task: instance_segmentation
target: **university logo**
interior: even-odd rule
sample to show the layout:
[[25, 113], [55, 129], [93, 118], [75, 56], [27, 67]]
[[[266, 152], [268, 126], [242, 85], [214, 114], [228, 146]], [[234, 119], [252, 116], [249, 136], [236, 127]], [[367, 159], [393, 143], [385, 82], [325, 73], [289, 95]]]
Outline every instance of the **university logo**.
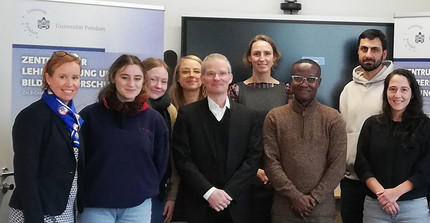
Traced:
[[424, 30], [422, 26], [418, 24], [413, 24], [413, 25], [408, 26], [406, 31], [402, 33], [402, 38], [405, 43], [405, 47], [411, 52], [416, 53], [417, 50], [424, 44], [425, 40]]
[[45, 17], [44, 17], [40, 20], [38, 20], [38, 28], [40, 29], [44, 29], [46, 30], [50, 28], [50, 22], [48, 19], [47, 21]]
[[425, 35], [420, 32], [416, 35], [415, 36], [415, 41], [417, 44], [421, 44], [424, 43], [425, 39]]
[[24, 33], [30, 37], [36, 38], [37, 39], [41, 33], [42, 32], [46, 30], [50, 29], [50, 20], [47, 19], [47, 15], [48, 15], [47, 11], [42, 9], [37, 8], [33, 8], [25, 11], [25, 14], [21, 16], [21, 25], [23, 28]]

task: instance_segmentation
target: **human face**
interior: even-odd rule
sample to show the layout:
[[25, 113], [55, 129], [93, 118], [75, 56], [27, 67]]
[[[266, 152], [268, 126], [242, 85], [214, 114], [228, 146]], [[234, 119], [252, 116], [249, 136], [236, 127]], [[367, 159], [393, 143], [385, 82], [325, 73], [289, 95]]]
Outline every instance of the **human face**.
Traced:
[[163, 67], [156, 67], [147, 71], [146, 75], [147, 79], [146, 81], [149, 92], [149, 97], [153, 99], [157, 99], [164, 95], [167, 89], [168, 79], [168, 74], [167, 70]]
[[378, 38], [374, 38], [373, 40], [367, 39], [369, 38], [365, 38], [360, 40], [360, 44], [358, 48], [358, 53], [359, 63], [364, 70], [369, 72], [374, 70], [380, 67], [382, 63], [382, 61], [386, 58], [387, 54], [387, 50], [383, 50], [381, 40]]
[[138, 65], [133, 64], [124, 66], [117, 71], [113, 81], [111, 82], [115, 83], [117, 94], [118, 99], [123, 102], [127, 102], [134, 101], [136, 96], [141, 92], [143, 84], [143, 73], [141, 69]]
[[[292, 92], [296, 100], [301, 104], [306, 107], [316, 97], [317, 91], [321, 83], [321, 79], [318, 79], [315, 83], [311, 84], [306, 81], [302, 81], [301, 83], [297, 83], [291, 79], [291, 84]], [[294, 65], [292, 71], [292, 75], [301, 76], [305, 78], [312, 77], [320, 77], [317, 67], [311, 64], [307, 63], [303, 63]]]
[[278, 58], [275, 58], [273, 52], [273, 48], [268, 42], [260, 40], [253, 43], [251, 49], [251, 53], [248, 57], [248, 61], [252, 64], [253, 72], [259, 74], [263, 74], [270, 73], [271, 69], [275, 62]]
[[56, 68], [54, 72], [51, 77], [48, 73], [45, 73], [46, 82], [48, 83], [49, 87], [54, 93], [58, 97], [67, 105], [76, 95], [80, 86], [80, 65], [75, 62], [67, 62]]
[[184, 59], [179, 67], [179, 83], [184, 90], [198, 90], [202, 84], [201, 79], [201, 64], [198, 62], [194, 60], [190, 59]]
[[206, 91], [209, 96], [213, 96], [223, 94], [227, 94], [228, 87], [231, 82], [233, 78], [231, 73], [229, 71], [227, 62], [224, 60], [215, 58], [205, 62], [205, 72], [202, 76], [202, 81], [206, 88]]
[[[412, 94], [409, 81], [408, 80], [405, 76], [399, 75], [393, 75], [389, 82], [389, 84], [387, 90], [387, 98], [388, 102], [390, 105], [393, 116], [393, 119], [397, 119], [396, 121], [400, 121], [403, 113], [406, 109], [406, 108], [409, 103], [411, 98], [412, 98]], [[400, 116], [400, 120], [398, 120], [398, 119]]]

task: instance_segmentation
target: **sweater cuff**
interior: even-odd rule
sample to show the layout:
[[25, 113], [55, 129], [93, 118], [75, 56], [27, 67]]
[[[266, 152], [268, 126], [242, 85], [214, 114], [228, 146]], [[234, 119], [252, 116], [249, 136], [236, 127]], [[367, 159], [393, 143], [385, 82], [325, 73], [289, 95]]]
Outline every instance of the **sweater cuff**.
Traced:
[[304, 194], [297, 190], [293, 190], [295, 191], [291, 191], [287, 196], [292, 200], [296, 200], [303, 196]]

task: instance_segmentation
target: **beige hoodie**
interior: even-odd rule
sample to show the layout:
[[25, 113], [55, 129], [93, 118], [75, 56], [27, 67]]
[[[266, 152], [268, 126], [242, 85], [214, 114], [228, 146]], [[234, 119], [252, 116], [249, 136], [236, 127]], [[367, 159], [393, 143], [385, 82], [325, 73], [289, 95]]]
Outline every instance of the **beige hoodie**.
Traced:
[[362, 77], [363, 71], [360, 65], [353, 69], [353, 81], [349, 82], [344, 88], [340, 96], [340, 100], [339, 109], [341, 114], [346, 122], [347, 140], [347, 152], [346, 169], [352, 174], [347, 177], [353, 180], [359, 180], [354, 169], [358, 138], [363, 124], [366, 119], [372, 115], [378, 114], [382, 112], [382, 101], [384, 82], [387, 75], [393, 71], [393, 62], [385, 59], [383, 62], [383, 67], [379, 73], [374, 76], [370, 81]]

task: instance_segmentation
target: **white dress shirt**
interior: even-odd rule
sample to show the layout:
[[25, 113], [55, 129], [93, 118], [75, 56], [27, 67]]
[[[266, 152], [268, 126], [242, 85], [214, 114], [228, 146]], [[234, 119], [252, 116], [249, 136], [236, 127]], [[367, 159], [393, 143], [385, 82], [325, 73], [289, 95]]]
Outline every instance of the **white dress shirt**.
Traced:
[[[230, 104], [229, 100], [227, 96], [226, 97], [225, 105], [222, 107], [221, 107], [214, 101], [208, 96], [208, 103], [209, 109], [218, 121], [222, 121], [221, 120], [225, 114], [226, 108], [230, 109]], [[218, 188], [215, 187], [213, 187], [209, 189], [203, 196], [206, 200], [208, 200], [212, 193]]]

